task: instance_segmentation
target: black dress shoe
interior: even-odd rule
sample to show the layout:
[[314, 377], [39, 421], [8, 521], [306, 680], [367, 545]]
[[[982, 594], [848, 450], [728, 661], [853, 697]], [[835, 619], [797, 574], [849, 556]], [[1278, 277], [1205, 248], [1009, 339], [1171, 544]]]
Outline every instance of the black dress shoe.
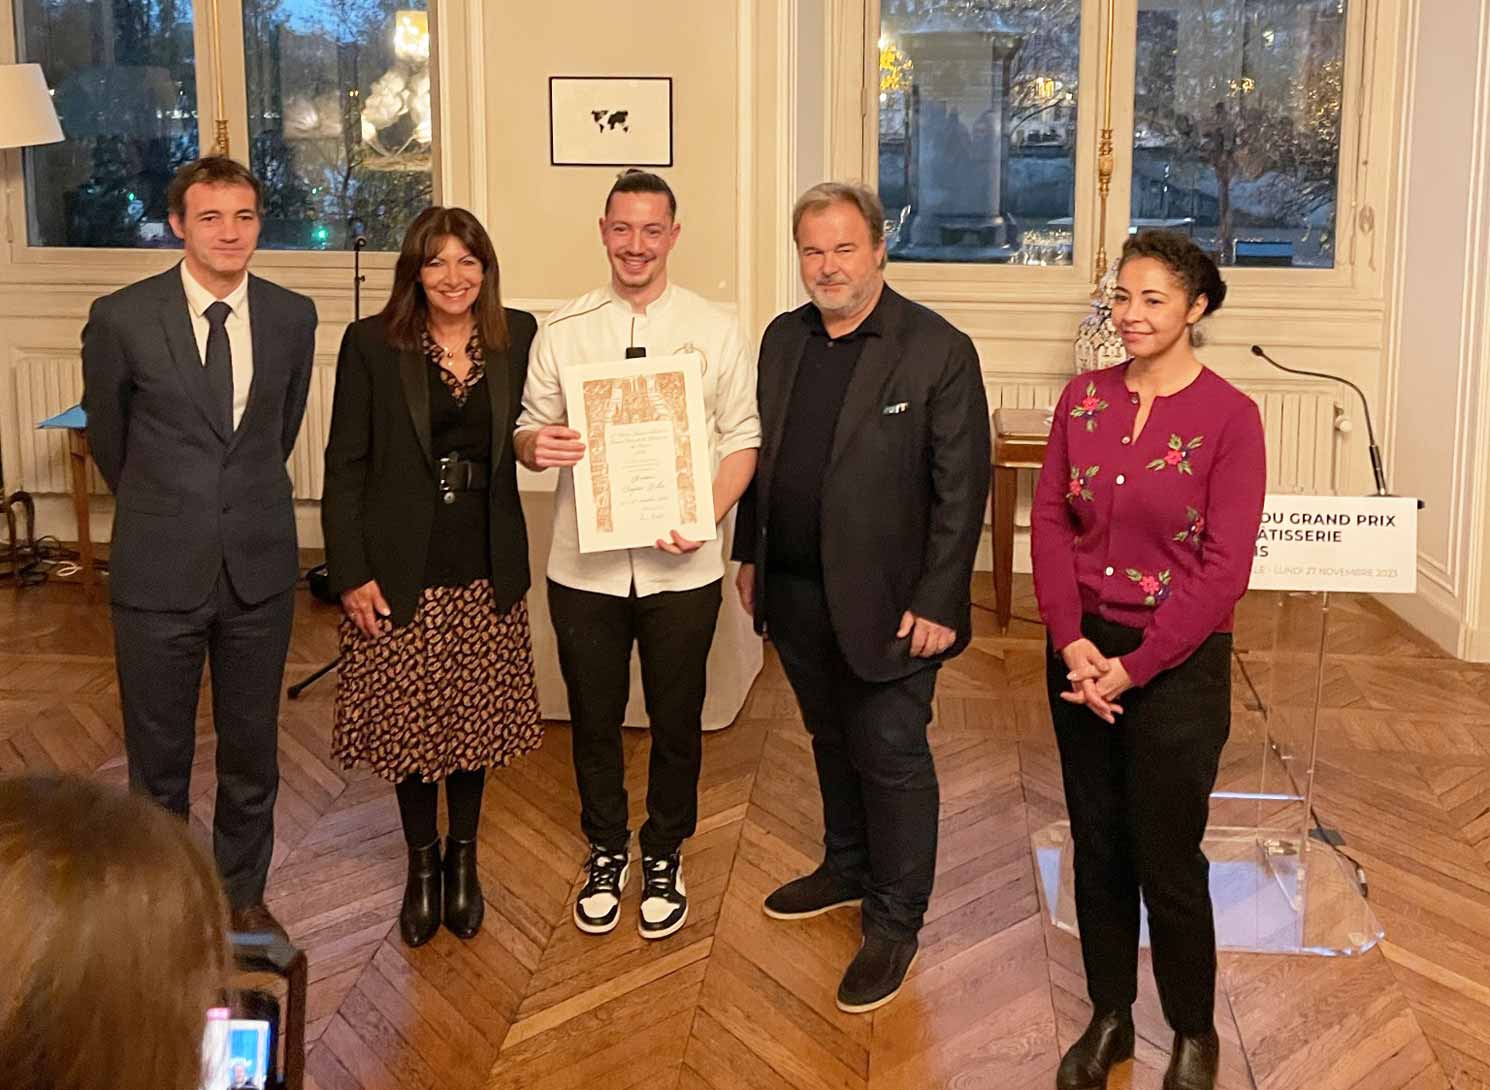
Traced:
[[918, 940], [901, 941], [868, 933], [864, 938], [860, 951], [849, 965], [839, 987], [836, 1001], [839, 1009], [849, 1013], [865, 1013], [887, 1004], [897, 995], [918, 950]]
[[271, 934], [287, 944], [289, 940], [286, 931], [262, 901], [232, 909], [230, 921], [230, 930], [235, 933], [254, 934]]
[[1167, 1071], [1162, 1084], [1163, 1090], [1214, 1090], [1219, 1068], [1219, 1036], [1212, 1029], [1198, 1035], [1176, 1034]]
[[767, 896], [763, 904], [764, 913], [773, 919], [790, 920], [810, 918], [835, 909], [861, 904], [863, 895], [862, 886], [836, 877], [824, 864], [810, 874], [785, 883]]
[[484, 901], [478, 877], [475, 840], [465, 841], [447, 837], [444, 864], [444, 923], [447, 929], [463, 940], [471, 939], [479, 932], [484, 916]]
[[1109, 1072], [1114, 1066], [1133, 1057], [1135, 1048], [1135, 1031], [1130, 1010], [1097, 1012], [1083, 1034], [1064, 1055], [1058, 1070], [1056, 1082], [1058, 1090], [1102, 1090], [1106, 1085]]
[[400, 934], [405, 944], [411, 947], [421, 946], [432, 938], [440, 926], [442, 903], [442, 880], [439, 842], [437, 840], [426, 847], [410, 849], [407, 883], [399, 918]]

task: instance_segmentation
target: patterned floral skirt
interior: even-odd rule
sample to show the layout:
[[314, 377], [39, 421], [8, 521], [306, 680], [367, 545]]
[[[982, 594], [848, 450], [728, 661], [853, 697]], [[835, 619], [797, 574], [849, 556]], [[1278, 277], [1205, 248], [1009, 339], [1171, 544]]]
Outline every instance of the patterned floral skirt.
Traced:
[[433, 782], [452, 772], [503, 765], [542, 744], [527, 608], [521, 600], [503, 615], [494, 608], [490, 583], [483, 579], [465, 586], [425, 588], [411, 622], [370, 641], [346, 617], [342, 619], [332, 752], [347, 768], [363, 762], [381, 777], [396, 782], [414, 773]]

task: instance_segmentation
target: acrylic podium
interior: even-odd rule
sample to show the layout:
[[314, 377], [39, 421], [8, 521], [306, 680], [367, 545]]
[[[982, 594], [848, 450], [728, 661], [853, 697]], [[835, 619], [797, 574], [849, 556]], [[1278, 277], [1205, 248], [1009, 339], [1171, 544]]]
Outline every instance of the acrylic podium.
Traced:
[[[1233, 668], [1233, 717], [1231, 735], [1223, 754], [1204, 845], [1208, 857], [1218, 948], [1239, 951], [1349, 956], [1371, 949], [1384, 935], [1366, 897], [1365, 878], [1316, 813], [1314, 802], [1320, 733], [1341, 713], [1329, 711], [1325, 651], [1330, 638], [1332, 593], [1410, 593], [1415, 589], [1417, 500], [1392, 497], [1358, 498], [1276, 495], [1268, 496], [1249, 594], [1238, 607]], [[1057, 821], [1032, 835], [1043, 907], [1055, 927], [1077, 934], [1069, 824]], [[1141, 941], [1148, 942], [1146, 913]]]

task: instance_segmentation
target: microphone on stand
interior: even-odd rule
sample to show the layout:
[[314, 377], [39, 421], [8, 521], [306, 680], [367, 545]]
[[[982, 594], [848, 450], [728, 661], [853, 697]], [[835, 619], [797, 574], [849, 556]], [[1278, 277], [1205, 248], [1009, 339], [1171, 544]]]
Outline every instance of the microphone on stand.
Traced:
[[369, 244], [366, 236], [359, 234], [353, 241], [354, 262], [354, 320], [360, 320], [360, 296], [361, 286], [366, 278], [360, 268], [360, 257], [362, 250]]
[[1292, 368], [1281, 364], [1272, 358], [1259, 346], [1255, 344], [1251, 346], [1251, 353], [1278, 369], [1287, 373], [1339, 382], [1351, 388], [1361, 400], [1368, 433], [1368, 447], [1376, 488], [1376, 495], [1384, 497], [1390, 494], [1387, 488], [1381, 452], [1376, 440], [1368, 403], [1365, 394], [1354, 382], [1339, 376]]

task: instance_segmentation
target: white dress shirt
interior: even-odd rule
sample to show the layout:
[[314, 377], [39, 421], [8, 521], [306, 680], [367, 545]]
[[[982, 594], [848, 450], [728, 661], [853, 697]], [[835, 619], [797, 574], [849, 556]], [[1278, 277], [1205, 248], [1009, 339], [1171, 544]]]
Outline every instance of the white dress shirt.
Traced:
[[[246, 273], [238, 286], [221, 300], [229, 306], [231, 312], [225, 323], [231, 352], [233, 383], [233, 425], [236, 430], [246, 407], [253, 376], [252, 339], [248, 300], [248, 276]], [[192, 276], [183, 260], [180, 269], [201, 363], [205, 367], [210, 323], [205, 314], [208, 307], [219, 299]]]
[[[608, 285], [563, 305], [544, 321], [533, 343], [517, 431], [568, 422], [560, 372], [566, 366], [621, 360], [629, 346], [644, 346], [651, 357], [695, 352], [701, 360], [711, 463], [715, 472], [725, 456], [760, 446], [760, 425], [756, 399], [756, 365], [736, 319], [724, 308], [673, 284], [643, 312], [636, 311]], [[676, 556], [653, 547], [580, 554], [572, 469], [561, 468], [556, 495], [552, 546], [547, 569], [548, 578], [571, 588], [625, 597], [634, 585], [637, 596], [693, 589], [724, 577], [723, 535], [689, 554]]]

